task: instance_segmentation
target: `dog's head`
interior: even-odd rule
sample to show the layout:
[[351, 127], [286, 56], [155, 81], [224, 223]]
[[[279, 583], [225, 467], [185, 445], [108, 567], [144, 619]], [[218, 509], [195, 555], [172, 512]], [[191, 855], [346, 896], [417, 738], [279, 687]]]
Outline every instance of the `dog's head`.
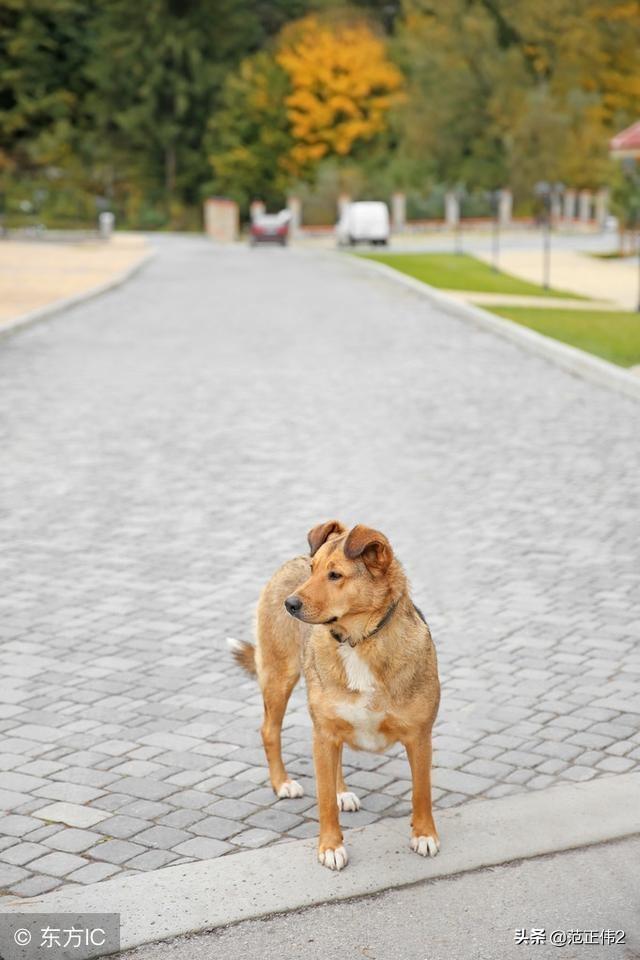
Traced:
[[378, 610], [388, 600], [389, 592], [388, 578], [393, 559], [393, 551], [386, 537], [380, 532], [358, 524], [349, 531], [338, 521], [329, 521], [313, 528], [308, 535], [311, 558], [311, 576], [296, 591], [285, 600], [285, 607], [292, 616], [310, 624], [329, 624], [348, 616], [363, 614]]

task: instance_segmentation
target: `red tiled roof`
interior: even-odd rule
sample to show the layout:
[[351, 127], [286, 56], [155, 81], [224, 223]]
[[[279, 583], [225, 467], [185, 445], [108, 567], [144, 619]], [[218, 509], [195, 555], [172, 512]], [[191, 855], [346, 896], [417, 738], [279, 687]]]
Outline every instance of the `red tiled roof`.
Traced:
[[640, 154], [640, 121], [638, 121], [622, 131], [610, 140], [610, 151], [614, 153], [634, 154], [635, 153]]

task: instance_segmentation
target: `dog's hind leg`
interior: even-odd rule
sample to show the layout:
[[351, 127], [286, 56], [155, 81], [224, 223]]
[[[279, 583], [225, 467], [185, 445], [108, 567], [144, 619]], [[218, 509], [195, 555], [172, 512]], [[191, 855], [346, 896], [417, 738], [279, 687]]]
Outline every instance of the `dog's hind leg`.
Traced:
[[281, 729], [288, 702], [292, 691], [299, 678], [299, 673], [284, 675], [260, 675], [264, 706], [264, 718], [261, 730], [263, 743], [268, 764], [271, 784], [279, 799], [303, 797], [303, 788], [298, 782], [289, 778], [282, 759], [281, 744]]
[[347, 812], [357, 812], [360, 808], [360, 800], [356, 794], [350, 791], [344, 779], [342, 763], [343, 745], [339, 746], [337, 773], [337, 803], [339, 810]]

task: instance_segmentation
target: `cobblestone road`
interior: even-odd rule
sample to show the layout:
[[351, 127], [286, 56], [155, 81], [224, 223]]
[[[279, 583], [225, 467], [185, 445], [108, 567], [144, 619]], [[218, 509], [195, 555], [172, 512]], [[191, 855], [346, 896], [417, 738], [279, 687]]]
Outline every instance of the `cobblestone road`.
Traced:
[[[125, 287], [0, 343], [0, 380], [2, 384], [0, 570], [2, 582], [0, 734], [0, 886], [20, 895], [34, 895], [68, 881], [81, 883], [311, 835], [317, 829], [304, 690], [297, 690], [287, 719], [285, 749], [290, 771], [307, 787], [304, 799], [276, 803], [267, 785], [259, 737], [260, 701], [256, 686], [230, 663], [224, 637], [249, 635], [258, 591], [278, 563], [304, 548], [307, 528], [328, 516], [378, 526], [388, 534], [413, 582], [415, 600], [428, 616], [438, 646], [444, 693], [436, 743], [437, 807], [640, 768], [638, 613], [638, 406], [431, 308], [421, 297], [344, 259], [292, 250], [216, 249], [200, 239], [162, 238], [157, 260]], [[410, 786], [406, 761], [398, 753], [347, 755], [349, 783], [362, 797], [362, 810], [343, 819], [355, 825], [407, 813]]]

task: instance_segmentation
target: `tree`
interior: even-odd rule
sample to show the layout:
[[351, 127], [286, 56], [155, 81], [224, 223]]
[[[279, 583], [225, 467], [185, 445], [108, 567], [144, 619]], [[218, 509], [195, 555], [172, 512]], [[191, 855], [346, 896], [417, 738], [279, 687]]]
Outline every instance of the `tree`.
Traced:
[[208, 141], [210, 148], [209, 158], [214, 174], [212, 189], [236, 200], [245, 212], [253, 198], [260, 197], [269, 207], [282, 205], [291, 173], [288, 160], [293, 143], [283, 102], [290, 91], [288, 78], [269, 53], [262, 51], [243, 61], [238, 70], [228, 76], [222, 91], [220, 109], [210, 120]]
[[437, 6], [425, 0], [405, 0], [405, 16], [398, 29], [397, 54], [408, 77], [407, 108], [401, 112], [400, 154], [414, 181], [464, 182], [473, 187], [513, 186], [521, 198], [529, 197], [536, 179], [562, 180], [574, 186], [593, 187], [608, 181], [611, 174], [606, 145], [613, 131], [634, 119], [640, 85], [636, 56], [640, 43], [640, 4], [635, 0], [508, 0], [453, 0]]
[[313, 15], [285, 27], [275, 42], [273, 53], [265, 50], [243, 61], [238, 70], [226, 77], [219, 110], [209, 124], [209, 157], [214, 175], [211, 188], [235, 198], [245, 211], [251, 199], [258, 196], [272, 206], [283, 202], [287, 186], [298, 179], [311, 181], [320, 160], [357, 157], [359, 148], [370, 143], [384, 131], [388, 112], [402, 86], [402, 73], [387, 59], [383, 40], [364, 22], [331, 18], [321, 20]]
[[287, 114], [295, 143], [290, 153], [291, 168], [301, 176], [312, 169], [319, 160], [332, 155], [343, 157], [352, 154], [357, 147], [370, 141], [384, 130], [388, 111], [397, 99], [403, 84], [402, 74], [387, 57], [384, 41], [363, 21], [329, 22], [310, 16], [285, 28], [281, 35], [276, 56], [277, 62], [287, 73], [292, 89], [285, 101]]
[[66, 164], [77, 149], [82, 117], [82, 102], [87, 90], [83, 70], [88, 55], [87, 28], [88, 15], [86, 5], [78, 0], [0, 0], [0, 60], [2, 64], [0, 75], [0, 166], [7, 170], [33, 172], [47, 165]]
[[309, 0], [147, 0], [139, 4], [115, 0], [0, 0], [0, 56], [3, 66], [0, 82], [0, 170], [11, 171], [11, 187], [26, 176], [42, 176], [49, 166], [93, 202], [94, 195], [105, 192], [140, 223], [140, 211], [145, 204], [156, 208], [157, 224], [166, 220], [166, 210], [199, 203], [202, 184], [210, 175], [204, 141], [210, 116], [217, 111], [225, 78], [243, 58], [260, 49], [287, 22], [306, 13]]

